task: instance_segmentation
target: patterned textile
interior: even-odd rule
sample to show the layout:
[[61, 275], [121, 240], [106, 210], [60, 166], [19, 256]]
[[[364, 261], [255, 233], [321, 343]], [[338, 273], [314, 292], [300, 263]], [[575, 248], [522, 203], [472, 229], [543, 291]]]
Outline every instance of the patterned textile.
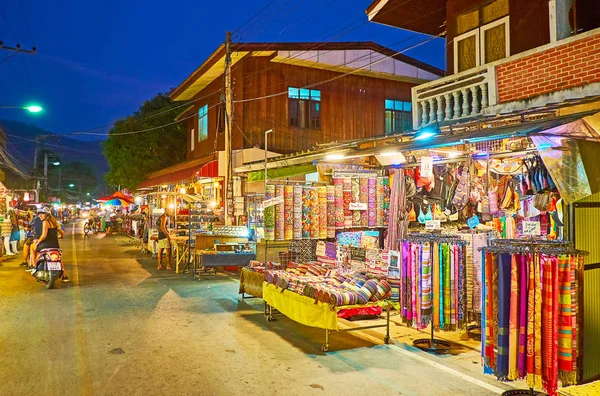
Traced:
[[495, 304], [494, 291], [494, 276], [497, 266], [497, 255], [490, 253], [486, 253], [485, 258], [485, 264], [486, 298], [486, 319], [485, 341], [484, 360], [484, 364], [492, 370], [496, 368], [496, 361], [494, 351], [496, 346], [495, 341], [493, 321], [496, 316], [494, 315], [495, 311], [494, 302]]
[[542, 354], [543, 358], [542, 373], [542, 380], [543, 388], [551, 395], [555, 395], [557, 386], [558, 374], [558, 287], [557, 259], [545, 256], [541, 256], [542, 270]]
[[466, 248], [462, 246], [458, 245], [455, 251], [455, 259], [456, 265], [458, 272], [458, 298], [457, 302], [458, 306], [457, 313], [458, 311], [458, 322], [461, 328], [464, 328], [464, 324], [465, 314], [464, 308], [466, 304], [466, 291], [465, 287], [466, 277], [466, 266], [460, 265], [464, 261], [465, 257]]
[[333, 178], [334, 186], [334, 192], [335, 214], [335, 226], [337, 229], [341, 229], [345, 227], [344, 206], [344, 201], [343, 186], [344, 182], [343, 178]]
[[519, 273], [519, 339], [517, 365], [518, 378], [522, 378], [525, 377], [526, 371], [526, 358], [527, 336], [527, 310], [528, 286], [529, 278], [527, 256], [525, 255], [519, 255], [517, 261], [520, 268]]
[[498, 333], [497, 362], [496, 375], [501, 379], [506, 379], [508, 375], [509, 365], [509, 321], [510, 311], [511, 289], [511, 254], [500, 254], [498, 258]]
[[[275, 206], [264, 208], [264, 230], [265, 240], [272, 241], [275, 239]], [[265, 199], [270, 199], [274, 197], [275, 193], [275, 185], [267, 185], [265, 188]]]
[[[403, 242], [401, 248], [402, 248], [401, 267], [401, 274], [402, 278], [401, 287], [401, 300], [402, 316], [408, 320], [409, 316], [409, 312], [411, 312], [409, 307], [412, 303], [410, 301], [411, 294], [410, 285], [410, 273], [409, 268], [410, 264], [410, 248], [408, 242]], [[412, 319], [412, 312], [410, 316]]]
[[451, 329], [454, 330], [457, 323], [457, 297], [458, 287], [457, 269], [455, 257], [455, 245], [449, 245], [450, 265], [450, 321]]
[[310, 187], [302, 187], [302, 239], [310, 239], [311, 235], [312, 220], [312, 216], [311, 212], [313, 209], [311, 205], [310, 193], [311, 189]]
[[319, 222], [319, 239], [326, 239], [328, 234], [327, 211], [327, 186], [318, 186], [317, 189], [318, 194], [319, 216], [318, 214]]
[[302, 227], [303, 205], [303, 190], [302, 186], [293, 186], [293, 239], [302, 239]]
[[423, 327], [427, 327], [431, 321], [432, 305], [432, 298], [431, 291], [432, 293], [431, 270], [431, 245], [427, 243], [422, 244], [421, 273], [421, 287], [422, 293], [421, 298], [422, 302], [421, 309], [421, 324]]
[[530, 255], [528, 259], [529, 265], [529, 279], [528, 316], [527, 353], [527, 383], [530, 388], [542, 388], [542, 315], [541, 311], [542, 303], [541, 280], [539, 256], [535, 255]]
[[368, 215], [367, 213], [368, 220], [368, 226], [373, 227], [377, 226], [377, 178], [368, 178]]
[[[364, 203], [368, 205], [369, 197], [369, 179], [365, 178], [360, 178], [359, 181], [360, 188], [359, 197], [359, 202]], [[368, 210], [360, 211], [361, 215], [361, 220], [360, 224], [362, 227], [366, 227], [369, 225], [369, 221]]]
[[352, 201], [352, 185], [351, 178], [347, 177], [348, 178], [343, 178], [343, 189], [344, 211], [344, 224], [345, 228], [352, 228], [352, 211], [350, 211], [350, 204]]
[[451, 267], [450, 262], [449, 245], [443, 243], [442, 247], [443, 263], [444, 270], [443, 268], [443, 288], [444, 286], [443, 295], [443, 311], [444, 313], [443, 324], [441, 324], [441, 329], [451, 325], [451, 297], [450, 299], [451, 291]]
[[[352, 186], [352, 202], [356, 203], [360, 201], [360, 182], [359, 178], [352, 178], [351, 184]], [[357, 210], [352, 212], [352, 225], [356, 227], [360, 227], [361, 223], [361, 211]]]
[[519, 317], [518, 313], [519, 305], [519, 268], [521, 259], [520, 255], [511, 255], [510, 295], [509, 336], [509, 361], [508, 380], [515, 380], [519, 378], [517, 370], [518, 344], [519, 334]]
[[[290, 240], [294, 238], [294, 187], [290, 185], [286, 185], [284, 188], [284, 240]], [[261, 295], [262, 293], [262, 286], [261, 288]]]
[[[377, 177], [376, 203], [376, 226], [381, 227], [385, 226], [385, 214], [387, 210], [386, 208], [386, 192], [389, 188], [389, 178], [385, 177]], [[389, 209], [389, 200], [388, 198], [387, 206]]]
[[573, 371], [573, 321], [571, 283], [571, 273], [575, 269], [571, 267], [576, 257], [563, 255], [558, 257], [558, 270], [559, 290], [560, 294], [559, 299], [559, 321], [558, 344], [558, 356], [559, 378], [564, 386], [576, 384], [576, 375]]
[[285, 210], [284, 206], [285, 202], [284, 193], [284, 185], [276, 185], [275, 188], [275, 197], [279, 197], [284, 199], [284, 204], [275, 205], [275, 240], [285, 240]]
[[482, 291], [482, 273], [483, 275], [482, 266], [483, 257], [478, 248], [488, 246], [489, 236], [486, 232], [482, 234], [477, 234], [473, 235], [472, 243], [473, 259], [473, 273], [471, 287], [472, 292], [473, 308], [473, 313], [481, 313], [482, 311], [481, 301]]
[[433, 302], [433, 324], [435, 330], [439, 330], [440, 326], [440, 292], [441, 291], [440, 284], [440, 273], [439, 269], [440, 261], [440, 253], [438, 244], [433, 244], [432, 255], [432, 265], [431, 270], [433, 274], [432, 288]]
[[326, 186], [327, 202], [327, 238], [335, 238], [335, 232], [336, 228], [335, 221], [336, 212], [335, 199], [335, 186]]

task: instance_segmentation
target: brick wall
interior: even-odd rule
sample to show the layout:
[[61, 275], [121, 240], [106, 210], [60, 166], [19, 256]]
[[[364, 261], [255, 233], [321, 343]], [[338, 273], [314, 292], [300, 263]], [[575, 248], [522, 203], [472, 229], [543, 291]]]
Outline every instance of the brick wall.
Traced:
[[498, 102], [503, 103], [530, 98], [536, 96], [589, 84], [595, 82], [600, 82], [600, 34], [598, 34], [519, 59], [497, 66], [498, 96]]

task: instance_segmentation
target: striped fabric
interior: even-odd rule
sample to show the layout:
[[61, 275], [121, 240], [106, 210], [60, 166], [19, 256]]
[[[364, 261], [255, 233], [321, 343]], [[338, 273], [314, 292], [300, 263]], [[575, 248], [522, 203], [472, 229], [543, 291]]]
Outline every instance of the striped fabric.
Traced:
[[431, 320], [432, 304], [432, 296], [431, 294], [432, 290], [431, 267], [431, 246], [429, 242], [422, 245], [422, 256], [421, 260], [422, 264], [421, 271], [421, 283], [422, 293], [421, 298], [422, 302], [421, 309], [421, 325], [426, 328]]

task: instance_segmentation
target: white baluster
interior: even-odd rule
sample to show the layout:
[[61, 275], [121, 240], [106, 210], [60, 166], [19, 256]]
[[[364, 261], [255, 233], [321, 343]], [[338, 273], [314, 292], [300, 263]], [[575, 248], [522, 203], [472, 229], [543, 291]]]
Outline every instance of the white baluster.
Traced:
[[469, 116], [469, 100], [468, 95], [469, 91], [468, 88], [465, 88], [461, 90], [462, 100], [462, 117], [466, 117]]
[[453, 119], [456, 119], [460, 117], [460, 113], [461, 109], [460, 104], [460, 93], [459, 91], [455, 91], [451, 94], [453, 95], [454, 105], [453, 112], [454, 110]]
[[446, 93], [444, 96], [445, 100], [445, 120], [449, 120], [452, 118], [452, 114], [451, 97], [452, 97], [450, 93]]
[[471, 115], [475, 115], [479, 113], [480, 109], [480, 104], [478, 96], [478, 88], [477, 86], [473, 86], [470, 90], [471, 90], [472, 100], [472, 110]]
[[483, 83], [481, 86], [482, 96], [482, 109], [483, 109], [487, 108], [489, 104], [488, 93], [488, 88], [487, 83]]
[[428, 100], [429, 104], [429, 119], [430, 123], [433, 122], [435, 122], [436, 118], [435, 105], [435, 99], [433, 98], [431, 98]]
[[421, 125], [419, 126], [423, 126], [427, 124], [428, 122], [428, 113], [427, 106], [428, 102], [424, 100], [424, 101], [419, 102], [419, 104], [421, 107]]
[[443, 101], [443, 96], [438, 96], [437, 98], [436, 96], [437, 106], [437, 121], [440, 122], [444, 120]]

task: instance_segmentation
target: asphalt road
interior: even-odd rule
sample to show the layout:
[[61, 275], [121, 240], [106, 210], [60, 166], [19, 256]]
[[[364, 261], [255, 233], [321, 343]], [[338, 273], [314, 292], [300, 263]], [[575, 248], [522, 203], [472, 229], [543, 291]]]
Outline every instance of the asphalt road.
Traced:
[[[333, 334], [330, 353], [324, 354], [319, 350], [323, 335], [322, 331], [305, 327], [284, 318], [271, 323], [265, 321], [260, 300], [242, 300], [237, 293], [238, 284], [235, 278], [225, 276], [200, 282], [191, 280], [191, 276], [156, 270], [156, 262], [132, 246], [126, 237], [101, 235], [84, 238], [79, 225], [73, 229], [70, 225], [66, 237], [61, 243], [68, 273], [72, 281], [66, 284], [58, 282], [56, 290], [46, 290], [18, 265], [19, 259], [4, 260], [0, 269], [0, 395], [379, 395], [496, 395], [502, 385], [482, 375], [480, 366], [464, 371], [456, 361], [433, 358], [398, 343], [394, 346], [383, 345], [378, 339], [354, 333]], [[466, 358], [473, 361], [477, 354], [472, 351]]]

